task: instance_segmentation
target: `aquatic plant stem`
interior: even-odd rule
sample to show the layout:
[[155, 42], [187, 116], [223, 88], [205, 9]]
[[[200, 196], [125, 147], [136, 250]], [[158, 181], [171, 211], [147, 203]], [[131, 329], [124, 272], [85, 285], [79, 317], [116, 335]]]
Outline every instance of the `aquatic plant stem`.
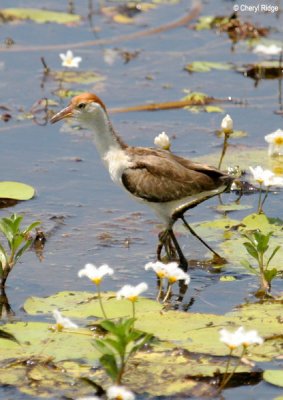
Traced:
[[170, 282], [167, 289], [167, 291], [163, 300], [163, 302], [166, 302], [168, 299], [171, 292], [172, 285]]
[[231, 134], [224, 133], [224, 139], [222, 148], [222, 152], [220, 158], [218, 166], [218, 169], [221, 169], [222, 162], [226, 153], [226, 152], [228, 145], [228, 139], [230, 135]]
[[158, 293], [156, 299], [156, 301], [160, 301], [159, 300], [161, 296], [163, 285], [163, 279], [159, 277], [159, 288]]
[[261, 211], [263, 211], [263, 206], [267, 198], [269, 191], [269, 186], [268, 186], [265, 193], [264, 197], [261, 203]]
[[98, 284], [97, 286], [98, 298], [100, 307], [104, 318], [107, 319], [108, 319], [105, 311], [104, 308], [101, 296], [100, 286]]
[[229, 359], [227, 363], [227, 364], [224, 376], [220, 386], [217, 392], [220, 393], [230, 380], [236, 371], [236, 370], [239, 366], [241, 362], [241, 360], [244, 355], [246, 351], [246, 346], [243, 346], [243, 349], [241, 355], [239, 356], [238, 361], [234, 367], [230, 374], [228, 374], [228, 369], [230, 365], [231, 361], [231, 357], [232, 355], [233, 349], [230, 350]]
[[135, 301], [132, 301], [132, 312], [134, 320], [135, 318], [135, 313], [136, 315], [135, 308]]
[[259, 193], [258, 205], [258, 209], [257, 213], [260, 214], [262, 213], [262, 205], [261, 201], [262, 195], [262, 184], [260, 184]]

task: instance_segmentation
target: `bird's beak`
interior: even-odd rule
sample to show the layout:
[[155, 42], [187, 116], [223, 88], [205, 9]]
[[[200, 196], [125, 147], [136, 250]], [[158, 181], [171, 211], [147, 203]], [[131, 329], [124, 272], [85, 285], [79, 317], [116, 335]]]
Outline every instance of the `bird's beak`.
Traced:
[[70, 105], [60, 111], [51, 118], [50, 121], [52, 124], [57, 122], [63, 119], [72, 117], [73, 115], [73, 109], [72, 105]]

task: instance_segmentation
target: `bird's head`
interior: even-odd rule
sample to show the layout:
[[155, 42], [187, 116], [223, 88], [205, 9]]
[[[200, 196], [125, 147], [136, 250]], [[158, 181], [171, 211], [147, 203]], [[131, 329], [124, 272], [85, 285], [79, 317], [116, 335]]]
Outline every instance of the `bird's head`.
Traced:
[[86, 125], [95, 118], [97, 114], [107, 114], [105, 105], [104, 104], [99, 97], [94, 94], [90, 93], [83, 93], [83, 94], [73, 97], [71, 101], [68, 106], [63, 109], [53, 116], [50, 121], [51, 123], [55, 123], [63, 119], [68, 118], [73, 118]]

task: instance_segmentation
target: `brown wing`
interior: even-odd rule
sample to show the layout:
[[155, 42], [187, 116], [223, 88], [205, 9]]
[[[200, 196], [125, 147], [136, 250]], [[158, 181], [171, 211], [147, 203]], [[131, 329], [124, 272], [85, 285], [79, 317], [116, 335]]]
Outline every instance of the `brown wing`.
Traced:
[[144, 148], [127, 148], [126, 151], [133, 161], [133, 166], [125, 170], [122, 176], [122, 181], [127, 190], [135, 196], [145, 199], [151, 202], [167, 202], [194, 195], [203, 192], [215, 190], [223, 186], [223, 191], [232, 179], [217, 169], [200, 164], [194, 163], [192, 161], [176, 156], [171, 153], [166, 151]]

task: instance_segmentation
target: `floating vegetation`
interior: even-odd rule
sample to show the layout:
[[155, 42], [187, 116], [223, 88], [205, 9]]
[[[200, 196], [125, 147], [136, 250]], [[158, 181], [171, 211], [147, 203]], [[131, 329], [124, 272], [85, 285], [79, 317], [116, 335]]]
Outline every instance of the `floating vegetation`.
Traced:
[[203, 16], [199, 18], [197, 23], [195, 26], [195, 30], [215, 29], [221, 32], [227, 33], [229, 37], [233, 42], [237, 42], [241, 40], [254, 39], [267, 36], [270, 30], [269, 28], [259, 27], [254, 24], [250, 22], [241, 21], [238, 15], [235, 13], [230, 16]]
[[196, 61], [186, 65], [185, 68], [188, 72], [209, 72], [213, 70], [230, 70], [234, 68], [233, 64], [227, 63], [214, 62], [204, 61]]
[[11, 22], [19, 20], [30, 20], [36, 23], [51, 23], [49, 22], [55, 23], [69, 25], [79, 24], [81, 20], [81, 16], [75, 14], [71, 14], [62, 12], [58, 12], [45, 10], [33, 8], [6, 8], [4, 9], [0, 9], [0, 19], [5, 22]]
[[272, 61], [265, 61], [259, 62], [255, 64], [247, 64], [242, 67], [237, 68], [238, 72], [240, 72], [245, 76], [254, 79], [254, 80], [258, 81], [262, 79], [275, 79], [282, 78], [283, 74], [283, 67], [282, 63], [279, 62], [281, 61], [270, 60]]

